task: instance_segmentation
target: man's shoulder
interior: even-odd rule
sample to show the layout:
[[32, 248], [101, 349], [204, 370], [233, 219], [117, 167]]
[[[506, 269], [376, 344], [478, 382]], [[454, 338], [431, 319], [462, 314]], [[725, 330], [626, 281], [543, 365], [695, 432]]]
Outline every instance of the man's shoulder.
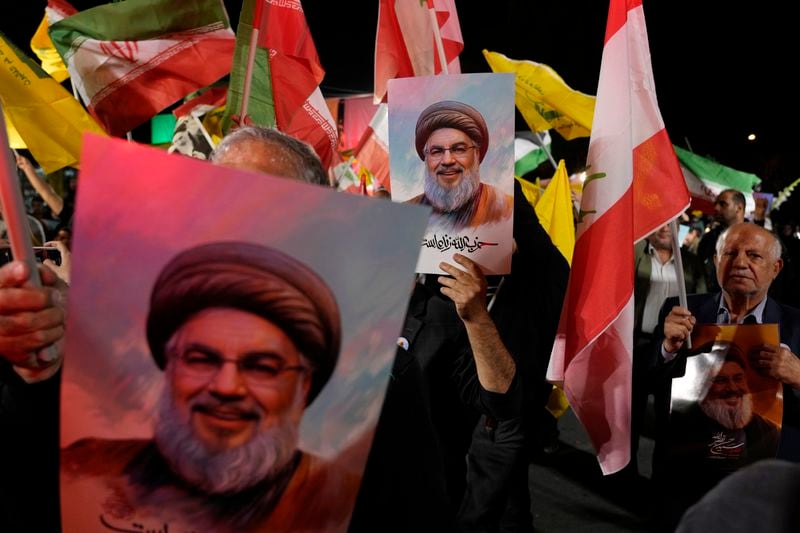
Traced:
[[73, 443], [61, 451], [61, 469], [66, 473], [76, 473], [92, 475], [107, 474], [122, 471], [135, 457], [153, 443], [149, 439], [116, 439], [84, 438]]
[[513, 196], [504, 192], [492, 185], [481, 182], [481, 187], [476, 207], [474, 211], [473, 219], [470, 224], [472, 226], [500, 221], [510, 217], [513, 211], [514, 203]]
[[800, 309], [781, 303], [773, 299], [768, 297], [768, 299], [780, 307], [782, 316], [782, 321], [790, 321], [800, 325]]

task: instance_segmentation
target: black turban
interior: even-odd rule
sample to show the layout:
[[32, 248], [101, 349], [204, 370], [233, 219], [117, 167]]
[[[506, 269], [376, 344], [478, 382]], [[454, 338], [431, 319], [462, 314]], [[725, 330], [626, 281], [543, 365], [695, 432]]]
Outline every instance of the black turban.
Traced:
[[467, 134], [479, 147], [479, 161], [482, 162], [487, 152], [489, 143], [489, 131], [483, 116], [474, 108], [461, 102], [453, 101], [439, 101], [424, 109], [417, 120], [415, 131], [415, 147], [420, 158], [425, 160], [424, 148], [429, 137], [434, 131], [444, 128], [451, 128], [460, 130]]
[[276, 249], [244, 242], [216, 242], [202, 245], [183, 251], [171, 260], [162, 271], [152, 290], [146, 328], [149, 347], [156, 362], [162, 370], [166, 365], [165, 346], [175, 331], [195, 313], [211, 307], [229, 307], [252, 313], [273, 322], [292, 340], [302, 354], [314, 366], [308, 404], [313, 400], [331, 376], [337, 361], [340, 345], [341, 330], [339, 310], [333, 293], [321, 278], [306, 265]]

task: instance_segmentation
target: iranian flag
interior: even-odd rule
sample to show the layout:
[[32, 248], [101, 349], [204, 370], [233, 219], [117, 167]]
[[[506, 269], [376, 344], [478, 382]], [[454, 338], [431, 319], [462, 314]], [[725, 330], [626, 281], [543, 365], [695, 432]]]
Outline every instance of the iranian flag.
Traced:
[[680, 214], [689, 204], [689, 198], [677, 158], [667, 134], [657, 104], [644, 16], [641, 0], [611, 0], [588, 156], [589, 177], [585, 180], [569, 284], [548, 371], [548, 379], [563, 386], [569, 402], [591, 439], [603, 473], [608, 474], [621, 470], [630, 460], [630, 413], [633, 323], [633, 245], [652, 231]]
[[746, 203], [746, 214], [755, 210], [755, 202], [752, 189], [762, 181], [754, 174], [739, 171], [693, 153], [674, 145], [691, 197], [691, 207], [711, 215], [715, 213], [714, 203], [719, 193], [726, 189], [734, 189], [743, 193]]
[[440, 74], [442, 70], [435, 41], [434, 27], [430, 10], [434, 12], [449, 74], [461, 73], [458, 57], [464, 46], [454, 0], [380, 0], [375, 55], [374, 94], [376, 102], [382, 101], [386, 95], [388, 79]]
[[234, 47], [234, 38], [222, 0], [128, 0], [95, 7], [60, 20], [50, 26], [50, 37], [68, 68], [72, 82], [89, 110], [110, 134], [121, 136], [188, 94], [213, 83], [230, 72]]
[[240, 15], [235, 56], [224, 125], [226, 130], [241, 109], [248, 62], [248, 52], [253, 27], [258, 30], [258, 40], [253, 59], [251, 87], [247, 108], [247, 121], [263, 126], [272, 127], [307, 143], [313, 147], [326, 168], [337, 163], [337, 127], [319, 87], [325, 73], [321, 66], [300, 0], [244, 0]]

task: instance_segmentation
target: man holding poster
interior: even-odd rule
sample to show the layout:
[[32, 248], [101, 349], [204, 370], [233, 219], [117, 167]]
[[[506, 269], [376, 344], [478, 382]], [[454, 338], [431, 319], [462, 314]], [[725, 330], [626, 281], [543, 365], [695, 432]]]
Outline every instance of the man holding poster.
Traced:
[[[774, 234], [752, 223], [740, 223], [731, 226], [721, 234], [717, 242], [714, 260], [721, 293], [689, 295], [687, 308], [678, 306], [675, 298], [668, 299], [662, 308], [656, 331], [663, 335], [657, 343], [665, 375], [680, 376], [686, 364], [688, 351], [685, 345], [697, 324], [745, 324], [778, 325], [779, 335], [775, 342], [762, 343], [745, 352], [747, 362], [757, 375], [779, 382], [782, 388], [783, 406], [778, 452], [778, 458], [800, 461], [800, 358], [800, 311], [778, 303], [767, 296], [769, 288], [782, 267], [780, 243]], [[690, 468], [685, 476], [666, 460], [665, 446], [682, 436], [666, 434], [662, 428], [656, 442], [653, 478], [660, 492], [658, 498], [664, 525], [668, 528], [675, 526], [683, 512], [703, 494], [689, 491], [687, 487], [710, 487], [699, 484], [702, 473]], [[672, 381], [674, 399], [677, 379]], [[720, 469], [720, 478], [730, 472]], [[669, 424], [665, 431], [672, 433], [673, 429]], [[715, 461], [721, 467], [727, 462]]]

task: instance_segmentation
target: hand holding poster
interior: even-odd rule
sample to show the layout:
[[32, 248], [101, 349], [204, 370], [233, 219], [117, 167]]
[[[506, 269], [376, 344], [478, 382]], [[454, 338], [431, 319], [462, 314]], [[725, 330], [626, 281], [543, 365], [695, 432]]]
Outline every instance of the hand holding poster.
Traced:
[[727, 475], [759, 460], [774, 457], [777, 453], [783, 409], [782, 384], [775, 379], [762, 374], [751, 359], [764, 344], [776, 346], [780, 344], [777, 324], [727, 325], [704, 325], [695, 326], [692, 336], [693, 353], [687, 357], [684, 375], [672, 380], [671, 411], [663, 442], [663, 464], [655, 475], [672, 496], [666, 505], [684, 511]]
[[65, 531], [151, 530], [176, 531], [345, 531], [356, 496], [409, 296], [409, 284], [426, 215], [424, 210], [347, 195], [287, 180], [235, 170], [123, 142], [92, 137], [85, 142], [77, 215], [67, 351], [62, 390], [62, 512]]

